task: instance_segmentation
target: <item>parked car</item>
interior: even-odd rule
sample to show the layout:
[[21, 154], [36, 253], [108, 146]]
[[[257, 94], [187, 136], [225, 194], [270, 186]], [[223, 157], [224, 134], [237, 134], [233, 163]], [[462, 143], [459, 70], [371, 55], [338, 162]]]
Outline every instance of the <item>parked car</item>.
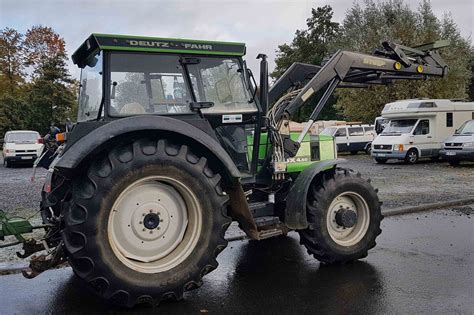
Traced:
[[462, 161], [474, 161], [474, 119], [465, 122], [459, 129], [457, 129], [454, 135], [445, 140], [443, 144], [443, 148], [440, 152], [440, 156], [447, 161], [452, 165], [458, 165]]
[[27, 130], [19, 130], [15, 131], [9, 131], [5, 134], [3, 148], [2, 152], [3, 154], [4, 166], [9, 167], [15, 163], [33, 163], [37, 157], [42, 154], [43, 146], [43, 140], [38, 132]]
[[435, 159], [439, 158], [439, 156], [443, 141], [455, 131], [465, 121], [472, 118], [474, 114], [474, 102], [463, 102], [444, 99], [413, 99], [393, 102], [386, 105], [382, 112], [382, 117], [390, 120], [383, 131], [376, 137], [372, 143], [372, 155], [377, 163], [384, 163], [391, 159], [405, 160], [408, 163], [414, 164], [421, 158], [425, 157]]
[[356, 154], [360, 151], [363, 151], [370, 155], [371, 143], [374, 138], [374, 126], [370, 125], [341, 125], [339, 126], [329, 127], [324, 129], [320, 134], [334, 136], [338, 152], [349, 152], [352, 154]]

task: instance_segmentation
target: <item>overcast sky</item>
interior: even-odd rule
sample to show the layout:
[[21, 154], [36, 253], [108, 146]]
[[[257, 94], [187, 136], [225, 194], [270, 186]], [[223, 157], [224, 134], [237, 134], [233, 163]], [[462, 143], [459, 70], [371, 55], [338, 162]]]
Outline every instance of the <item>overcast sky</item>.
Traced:
[[[0, 0], [0, 28], [11, 27], [23, 32], [33, 25], [41, 24], [52, 28], [66, 39], [68, 56], [93, 32], [104, 33], [215, 40], [245, 42], [247, 46], [247, 61], [256, 74], [258, 70], [258, 62], [254, 59], [260, 51], [269, 55], [270, 71], [274, 66], [273, 59], [278, 44], [292, 41], [295, 30], [303, 28], [312, 8], [328, 4], [332, 5], [335, 20], [341, 22], [347, 9], [353, 4], [353, 0], [286, 0], [282, 1], [262, 0], [231, 0], [195, 1], [131, 0]], [[433, 9], [440, 18], [444, 12], [451, 12], [464, 37], [473, 34], [474, 0], [431, 0]], [[419, 0], [406, 0], [414, 8], [418, 7]], [[71, 74], [77, 76], [78, 72], [70, 61]]]

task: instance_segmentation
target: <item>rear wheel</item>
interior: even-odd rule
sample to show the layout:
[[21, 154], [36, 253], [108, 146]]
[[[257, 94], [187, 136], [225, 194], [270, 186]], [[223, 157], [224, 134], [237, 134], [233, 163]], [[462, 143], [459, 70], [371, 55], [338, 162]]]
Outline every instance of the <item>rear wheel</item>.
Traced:
[[419, 157], [418, 152], [416, 149], [412, 148], [407, 153], [405, 158], [405, 162], [411, 164], [416, 164], [418, 161]]
[[77, 275], [88, 283], [97, 294], [119, 305], [132, 306], [138, 303], [155, 304], [164, 299], [181, 299], [184, 291], [199, 287], [202, 283], [202, 277], [217, 267], [216, 256], [228, 245], [223, 236], [231, 220], [226, 214], [227, 197], [221, 190], [220, 177], [208, 167], [206, 157], [197, 157], [186, 145], [173, 145], [164, 140], [155, 141], [142, 139], [113, 150], [94, 161], [85, 175], [74, 181], [71, 206], [65, 217], [65, 228], [62, 234], [69, 256], [70, 263]]
[[302, 244], [307, 248], [308, 252], [323, 263], [344, 263], [366, 257], [369, 250], [375, 246], [375, 239], [381, 233], [380, 224], [382, 217], [379, 199], [376, 191], [367, 180], [361, 178], [360, 175], [344, 169], [336, 169], [324, 173], [314, 179], [307, 197], [307, 217], [309, 225], [306, 230], [299, 231]]
[[10, 168], [11, 166], [11, 162], [9, 162], [9, 161], [5, 159], [4, 162], [4, 164], [6, 168]]
[[371, 144], [369, 143], [366, 147], [365, 149], [365, 153], [369, 155], [371, 154]]

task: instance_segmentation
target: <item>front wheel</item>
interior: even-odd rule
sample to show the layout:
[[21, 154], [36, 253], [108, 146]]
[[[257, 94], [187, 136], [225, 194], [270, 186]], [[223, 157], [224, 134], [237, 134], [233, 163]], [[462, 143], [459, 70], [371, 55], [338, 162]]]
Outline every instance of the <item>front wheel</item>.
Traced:
[[314, 257], [324, 263], [344, 263], [366, 257], [369, 250], [376, 245], [375, 238], [381, 233], [380, 224], [382, 217], [380, 203], [375, 189], [370, 185], [369, 181], [361, 178], [360, 174], [356, 174], [348, 170], [338, 168], [331, 171], [327, 171], [313, 179], [307, 198], [307, 217], [309, 225], [307, 229], [299, 231], [301, 242]]
[[202, 277], [217, 267], [216, 255], [228, 245], [223, 236], [231, 220], [226, 214], [227, 197], [222, 191], [220, 185], [220, 175], [214, 173], [208, 165], [206, 158], [195, 154], [185, 145], [173, 145], [164, 140], [157, 141], [142, 139], [124, 145], [104, 154], [91, 164], [87, 172], [73, 181], [71, 206], [65, 216], [65, 227], [62, 234], [73, 270], [82, 279], [100, 296], [116, 304], [130, 307], [143, 302], [155, 304], [164, 299], [181, 299], [184, 291], [199, 287], [202, 283]]
[[409, 164], [416, 164], [418, 161], [419, 157], [418, 152], [417, 150], [413, 148], [408, 151], [405, 158], [405, 162]]

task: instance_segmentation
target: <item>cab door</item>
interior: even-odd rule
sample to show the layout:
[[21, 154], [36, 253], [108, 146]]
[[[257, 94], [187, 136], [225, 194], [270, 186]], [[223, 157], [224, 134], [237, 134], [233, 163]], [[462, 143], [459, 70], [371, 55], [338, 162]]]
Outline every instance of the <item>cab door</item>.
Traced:
[[213, 107], [201, 109], [201, 113], [210, 123], [223, 147], [229, 154], [244, 177], [250, 177], [256, 173], [255, 154], [258, 150], [258, 135], [257, 131], [260, 112], [244, 76], [245, 70], [240, 59], [232, 57], [193, 57], [193, 62], [186, 65], [189, 75], [195, 99], [199, 102], [213, 102]]
[[432, 124], [429, 119], [420, 119], [417, 124], [412, 133], [412, 137], [414, 145], [420, 150], [420, 157], [428, 157], [433, 156], [433, 152], [435, 151], [434, 145], [435, 146], [433, 138], [433, 131]]

